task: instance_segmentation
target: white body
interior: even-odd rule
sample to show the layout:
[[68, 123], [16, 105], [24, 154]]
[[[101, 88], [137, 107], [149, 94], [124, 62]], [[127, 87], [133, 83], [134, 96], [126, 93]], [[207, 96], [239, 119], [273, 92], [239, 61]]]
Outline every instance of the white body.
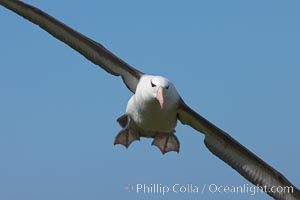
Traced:
[[[139, 82], [137, 86], [136, 92], [129, 100], [127, 105], [126, 112], [138, 127], [141, 132], [141, 135], [148, 137], [152, 137], [157, 133], [165, 132], [169, 133], [174, 131], [177, 123], [177, 103], [180, 98], [173, 84], [163, 77], [158, 76], [144, 75]], [[159, 87], [162, 87], [164, 91], [163, 96], [166, 103], [162, 109], [159, 103], [156, 98], [157, 91]], [[151, 84], [155, 84], [154, 88]]]

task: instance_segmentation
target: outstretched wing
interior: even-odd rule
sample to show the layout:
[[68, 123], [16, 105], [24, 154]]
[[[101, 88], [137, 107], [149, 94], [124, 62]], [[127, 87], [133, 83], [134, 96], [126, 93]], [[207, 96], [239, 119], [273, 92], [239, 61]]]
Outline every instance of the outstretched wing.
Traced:
[[[179, 120], [184, 124], [190, 125], [192, 127], [205, 135], [204, 143], [210, 151], [233, 168], [256, 186], [261, 186], [265, 192], [276, 199], [288, 200], [292, 200], [300, 199], [300, 191], [280, 173], [273, 168], [242, 145], [229, 135], [198, 114], [189, 107], [181, 100], [179, 104], [178, 115]], [[290, 189], [285, 189], [285, 191], [279, 192], [285, 187]], [[280, 187], [278, 191], [275, 190]]]
[[116, 76], [121, 76], [128, 89], [134, 93], [139, 80], [143, 73], [142, 73], [129, 65], [106, 49], [105, 47], [89, 38], [76, 31], [59, 21], [42, 11], [32, 6], [20, 1], [16, 0], [0, 0], [0, 5], [1, 5], [16, 13], [42, 28], [53, 36], [66, 44], [84, 56], [89, 60], [95, 64], [100, 66], [107, 72]]

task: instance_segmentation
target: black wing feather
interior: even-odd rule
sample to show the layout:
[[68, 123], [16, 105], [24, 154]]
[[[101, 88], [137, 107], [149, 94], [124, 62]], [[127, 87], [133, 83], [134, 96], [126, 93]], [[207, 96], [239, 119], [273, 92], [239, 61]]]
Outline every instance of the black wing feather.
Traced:
[[0, 0], [0, 4], [12, 11], [25, 18], [31, 22], [39, 26], [53, 36], [59, 40], [63, 42], [72, 48], [77, 51], [89, 60], [95, 64], [99, 66], [109, 73], [117, 76], [121, 76], [128, 89], [134, 93], [139, 80], [143, 73], [139, 71], [132, 67], [109, 51], [102, 45], [85, 36], [69, 27], [46, 13], [41, 10], [37, 8], [27, 4], [21, 1], [15, 0]]
[[[179, 104], [178, 115], [179, 120], [184, 124], [190, 125], [192, 127], [205, 135], [204, 143], [209, 150], [215, 155], [225, 162], [253, 184], [257, 186], [261, 186], [266, 189], [264, 191], [276, 199], [289, 200], [300, 200], [300, 190], [296, 187], [280, 173], [250, 151], [225, 132], [217, 127], [194, 111], [181, 100]], [[276, 187], [287, 188], [288, 186], [291, 190], [286, 189], [286, 191], [281, 193], [275, 192]]]

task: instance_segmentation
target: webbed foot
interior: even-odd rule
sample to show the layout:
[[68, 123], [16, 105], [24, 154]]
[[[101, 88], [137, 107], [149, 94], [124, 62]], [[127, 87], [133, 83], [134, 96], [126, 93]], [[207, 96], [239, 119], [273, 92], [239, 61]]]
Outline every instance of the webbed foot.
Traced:
[[127, 149], [131, 143], [136, 140], [140, 140], [140, 136], [139, 136], [138, 132], [130, 129], [122, 129], [115, 138], [114, 145], [119, 144], [121, 144], [124, 145]]
[[155, 137], [152, 143], [152, 145], [154, 145], [158, 147], [163, 154], [164, 154], [170, 151], [174, 151], [178, 153], [179, 153], [180, 144], [178, 139], [174, 133], [158, 133]]
[[126, 115], [124, 115], [117, 119], [117, 120], [123, 129], [119, 132], [115, 138], [114, 145], [119, 144], [121, 144], [124, 145], [127, 149], [131, 143], [136, 140], [140, 140], [140, 136], [138, 132], [139, 131], [133, 130], [135, 129], [130, 128], [130, 117]]

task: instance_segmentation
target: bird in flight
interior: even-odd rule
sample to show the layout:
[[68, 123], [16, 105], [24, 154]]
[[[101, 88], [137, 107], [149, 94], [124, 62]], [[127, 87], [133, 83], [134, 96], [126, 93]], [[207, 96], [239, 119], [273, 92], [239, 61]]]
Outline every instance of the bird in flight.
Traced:
[[[158, 147], [163, 154], [172, 151], [179, 152], [180, 144], [175, 134], [175, 129], [178, 120], [182, 123], [190, 126], [201, 133], [205, 136], [204, 142], [207, 148], [215, 155], [221, 159], [244, 177], [255, 185], [261, 187], [264, 191], [275, 199], [290, 200], [300, 200], [300, 190], [279, 172], [273, 168], [242, 145], [228, 134], [207, 120], [189, 107], [178, 93], [174, 85], [167, 78], [160, 76], [156, 76], [143, 73], [134, 68], [113, 54], [102, 45], [76, 31], [44, 12], [37, 8], [17, 0], [0, 0], [1, 5], [39, 26], [53, 36], [77, 51], [89, 60], [102, 68], [109, 73], [116, 76], [120, 76], [127, 87], [133, 94], [128, 102], [125, 114], [118, 118], [117, 120], [121, 127], [120, 132], [116, 135], [114, 143], [124, 145], [127, 149], [133, 141], [141, 139], [139, 137], [153, 138], [152, 144]], [[290, 187], [290, 190], [280, 191], [273, 189], [276, 187]]]

